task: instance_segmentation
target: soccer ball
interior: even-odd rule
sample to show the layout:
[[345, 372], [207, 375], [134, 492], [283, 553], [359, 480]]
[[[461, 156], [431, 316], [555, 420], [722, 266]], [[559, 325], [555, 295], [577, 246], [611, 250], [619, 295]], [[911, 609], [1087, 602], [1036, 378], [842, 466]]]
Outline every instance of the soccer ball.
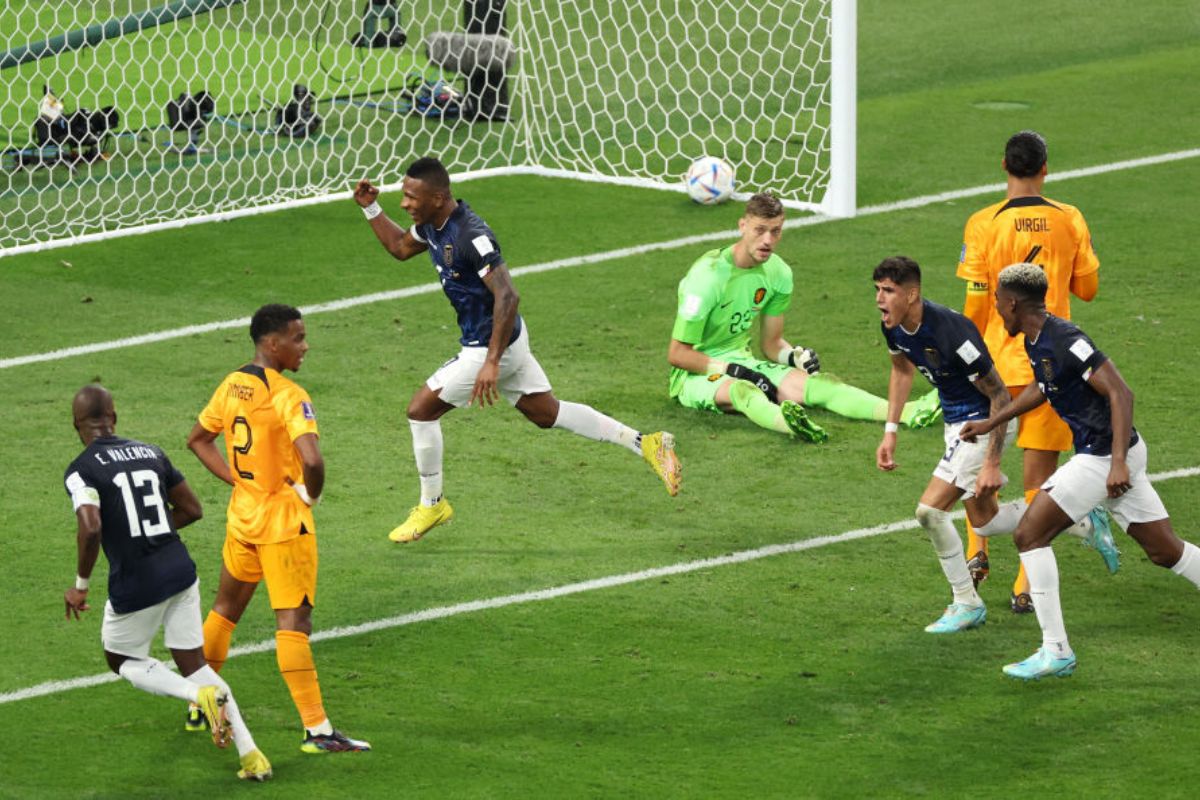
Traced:
[[684, 183], [689, 196], [694, 201], [703, 205], [714, 205], [729, 199], [735, 188], [734, 170], [730, 164], [722, 159], [710, 156], [705, 156], [694, 161], [688, 170], [684, 179]]

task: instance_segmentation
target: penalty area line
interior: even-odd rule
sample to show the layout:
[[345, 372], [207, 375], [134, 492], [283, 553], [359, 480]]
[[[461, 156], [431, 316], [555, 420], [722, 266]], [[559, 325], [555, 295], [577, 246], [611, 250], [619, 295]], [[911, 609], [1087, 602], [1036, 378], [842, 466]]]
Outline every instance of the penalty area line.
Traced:
[[[312, 642], [339, 639], [472, 613], [558, 598], [677, 575], [754, 561], [917, 528], [919, 524], [912, 518], [904, 520], [781, 544], [776, 544], [714, 557], [603, 577], [560, 586], [437, 607], [353, 625], [336, 627], [315, 632], [310, 636]], [[118, 681], [120, 677], [110, 672], [80, 678], [51, 681], [6, 693], [0, 693], [0, 705]], [[230, 649], [229, 658], [267, 652], [275, 649], [274, 638]], [[1200, 466], [1150, 474], [1152, 482], [1200, 476]], [[964, 513], [959, 509], [951, 517], [960, 520]]]
[[[46, 352], [0, 359], [0, 369], [4, 369], [154, 343], [211, 332], [249, 326], [249, 317], [193, 325], [101, 342], [68, 347]], [[719, 231], [623, 248], [520, 267], [510, 270], [515, 277], [577, 267], [727, 239], [738, 236], [736, 231]], [[1049, 174], [1047, 181], [1053, 182], [1151, 166], [1200, 157], [1200, 149], [1190, 149]], [[911, 198], [891, 203], [858, 208], [857, 216], [868, 216], [923, 207], [940, 203], [1004, 191], [1006, 185], [997, 183]], [[439, 283], [430, 283], [303, 306], [301, 310], [305, 315], [339, 311], [359, 306], [400, 299], [442, 291]], [[788, 221], [784, 226], [789, 229], [813, 226], [840, 220], [819, 214]]]

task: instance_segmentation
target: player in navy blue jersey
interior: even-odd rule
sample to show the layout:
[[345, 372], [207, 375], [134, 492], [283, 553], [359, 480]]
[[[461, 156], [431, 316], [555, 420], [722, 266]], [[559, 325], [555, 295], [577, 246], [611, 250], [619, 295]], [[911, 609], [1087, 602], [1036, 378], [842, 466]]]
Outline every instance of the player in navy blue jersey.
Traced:
[[367, 180], [360, 181], [353, 192], [379, 241], [393, 257], [404, 261], [427, 250], [446, 295], [455, 310], [461, 332], [459, 353], [441, 366], [413, 396], [407, 409], [422, 497], [407, 519], [388, 535], [393, 542], [411, 542], [454, 517], [442, 490], [443, 441], [439, 419], [450, 410], [477, 402], [482, 406], [494, 405], [501, 394], [539, 428], [562, 428], [591, 439], [617, 444], [644, 458], [664, 482], [670, 495], [677, 495], [680, 483], [680, 466], [670, 432], [641, 433], [585, 405], [557, 400], [542, 368], [530, 351], [528, 327], [517, 310], [519, 300], [494, 233], [466, 203], [453, 197], [448, 172], [437, 159], [427, 157], [416, 160], [405, 173], [401, 206], [414, 223], [406, 230], [388, 218], [377, 203], [379, 190]]
[[[977, 592], [965, 558], [961, 540], [949, 512], [961, 498], [968, 517], [981, 537], [1012, 533], [1026, 507], [1023, 500], [1000, 505], [996, 496], [1007, 480], [999, 468], [1004, 445], [1015, 435], [1015, 424], [1003, 436], [985, 437], [970, 443], [960, 440], [959, 431], [968, 421], [984, 419], [1010, 404], [1011, 397], [976, 326], [964, 315], [922, 297], [920, 268], [914, 260], [898, 255], [880, 262], [873, 274], [882, 331], [891, 355], [888, 422], [876, 454], [877, 467], [888, 472], [897, 468], [894, 458], [901, 411], [910, 394], [914, 373], [917, 369], [936, 387], [945, 419], [944, 434], [946, 449], [917, 505], [916, 517], [929, 536], [954, 595], [941, 618], [925, 628], [930, 633], [951, 633], [977, 627], [986, 621], [986, 607]], [[1107, 528], [1088, 519], [1076, 531], [1083, 537], [1094, 531], [1112, 541]]]
[[1015, 540], [1029, 578], [1035, 612], [1043, 633], [1043, 644], [1029, 659], [1003, 667], [1006, 674], [1024, 680], [1072, 674], [1077, 660], [1067, 638], [1062, 615], [1057, 564], [1050, 544], [1056, 536], [1098, 504], [1103, 504], [1127, 533], [1141, 546], [1154, 564], [1168, 567], [1200, 588], [1200, 549], [1175, 535], [1166, 510], [1146, 474], [1147, 451], [1144, 439], [1133, 425], [1133, 394], [1111, 360], [1076, 325], [1046, 312], [1047, 277], [1035, 264], [1014, 264], [1000, 271], [995, 303], [1009, 336], [1022, 335], [1035, 380], [1007, 407], [985, 420], [969, 422], [959, 434], [965, 440], [972, 440], [1047, 402], [1072, 430], [1075, 452], [1043, 485], [1017, 526]]
[[[66, 617], [79, 619], [80, 613], [91, 609], [87, 602], [90, 578], [102, 546], [109, 565], [108, 595], [100, 634], [109, 668], [141, 690], [197, 703], [205, 715], [215, 743], [224, 748], [232, 734], [241, 762], [240, 778], [261, 781], [271, 777], [272, 768], [254, 742], [227, 684], [208, 666], [204, 658], [198, 582], [195, 567], [177, 531], [202, 516], [201, 504], [182, 476], [159, 447], [115, 435], [116, 415], [110, 392], [96, 384], [83, 387], [73, 399], [74, 424], [85, 450], [66, 469], [64, 483], [77, 517], [77, 576], [74, 586], [65, 592]], [[181, 672], [176, 674], [149, 655], [151, 642], [160, 627], [164, 630], [164, 642]]]

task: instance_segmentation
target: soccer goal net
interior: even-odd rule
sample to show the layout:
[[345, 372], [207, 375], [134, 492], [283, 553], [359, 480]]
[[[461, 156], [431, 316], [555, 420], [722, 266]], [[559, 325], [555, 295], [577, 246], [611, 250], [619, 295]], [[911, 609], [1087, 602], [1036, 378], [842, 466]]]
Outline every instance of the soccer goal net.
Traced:
[[413, 157], [436, 154], [456, 176], [529, 173], [677, 189], [690, 162], [703, 155], [720, 156], [735, 167], [739, 191], [775, 190], [789, 205], [846, 217], [854, 212], [855, 0], [461, 0], [449, 3], [424, 0], [85, 0], [15, 0], [0, 5], [0, 255], [321, 201], [346, 193], [359, 177], [395, 186]]

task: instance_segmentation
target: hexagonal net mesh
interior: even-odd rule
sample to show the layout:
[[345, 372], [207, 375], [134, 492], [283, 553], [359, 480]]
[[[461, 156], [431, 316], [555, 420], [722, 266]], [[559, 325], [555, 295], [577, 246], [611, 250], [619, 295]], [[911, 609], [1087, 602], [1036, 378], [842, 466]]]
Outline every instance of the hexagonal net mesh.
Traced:
[[830, 183], [830, 7], [844, 0], [617, 0], [466, 0], [451, 4], [427, 0], [71, 0], [55, 3], [16, 0], [0, 5], [0, 254], [327, 199], [366, 176], [383, 185], [397, 184], [413, 157], [434, 153], [455, 173], [536, 172], [656, 186], [675, 186], [693, 158], [717, 154], [735, 166], [741, 189], [772, 189], [794, 204], [816, 206]]

